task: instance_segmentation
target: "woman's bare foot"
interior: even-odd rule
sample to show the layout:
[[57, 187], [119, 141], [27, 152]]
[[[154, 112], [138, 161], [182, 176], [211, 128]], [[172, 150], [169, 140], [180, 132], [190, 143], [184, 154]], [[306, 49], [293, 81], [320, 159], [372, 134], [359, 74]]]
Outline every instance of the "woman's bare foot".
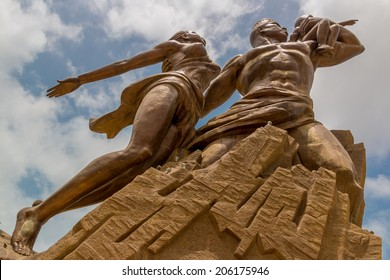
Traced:
[[24, 208], [19, 211], [17, 215], [17, 219], [14, 231], [12, 235], [11, 241], [14, 251], [20, 254], [28, 256], [34, 254], [34, 252], [32, 249], [38, 234], [42, 225], [42, 224], [37, 218], [35, 207], [27, 207], [29, 208]]

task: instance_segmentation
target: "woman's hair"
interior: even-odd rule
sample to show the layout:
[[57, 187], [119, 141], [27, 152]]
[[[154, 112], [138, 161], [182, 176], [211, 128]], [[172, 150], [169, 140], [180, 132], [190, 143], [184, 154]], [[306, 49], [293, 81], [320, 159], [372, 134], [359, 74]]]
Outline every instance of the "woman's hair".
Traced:
[[180, 38], [181, 37], [182, 37], [188, 33], [188, 31], [180, 31], [176, 33], [168, 40], [176, 40]]
[[255, 24], [252, 29], [253, 30], [255, 30], [267, 24], [268, 23], [273, 23], [279, 26], [280, 27], [281, 27], [279, 23], [274, 20], [270, 18], [264, 18], [262, 19], [255, 23]]

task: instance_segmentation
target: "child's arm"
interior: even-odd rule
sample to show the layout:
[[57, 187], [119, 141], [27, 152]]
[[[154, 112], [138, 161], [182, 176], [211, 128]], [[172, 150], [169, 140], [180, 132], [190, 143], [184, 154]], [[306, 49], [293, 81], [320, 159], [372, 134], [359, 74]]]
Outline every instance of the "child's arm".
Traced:
[[339, 22], [338, 24], [342, 26], [354, 25], [358, 20], [356, 19], [351, 19], [353, 20], [342, 21], [344, 22]]

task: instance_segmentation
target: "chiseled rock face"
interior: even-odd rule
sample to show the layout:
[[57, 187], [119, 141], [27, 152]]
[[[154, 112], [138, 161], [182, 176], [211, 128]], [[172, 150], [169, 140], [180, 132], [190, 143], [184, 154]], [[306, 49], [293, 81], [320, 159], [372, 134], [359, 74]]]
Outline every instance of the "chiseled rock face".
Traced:
[[12, 249], [11, 242], [11, 236], [5, 232], [1, 230], [0, 231], [0, 260], [14, 260], [23, 259], [26, 257], [22, 255], [21, 255], [17, 253]]
[[[347, 195], [337, 190], [334, 173], [324, 169], [310, 171], [296, 162], [297, 143], [284, 131], [269, 125], [258, 130], [240, 142], [216, 163], [202, 170], [199, 164], [200, 152], [196, 152], [182, 160], [168, 163], [159, 170], [151, 168], [88, 214], [74, 226], [72, 230], [48, 250], [35, 256], [40, 259], [381, 259], [381, 239], [372, 233], [349, 222], [349, 200]], [[355, 149], [353, 143], [345, 143], [355, 153], [354, 160], [360, 160], [359, 171], [365, 172], [360, 146]], [[342, 133], [337, 138], [351, 139]], [[365, 181], [360, 174], [360, 182]]]

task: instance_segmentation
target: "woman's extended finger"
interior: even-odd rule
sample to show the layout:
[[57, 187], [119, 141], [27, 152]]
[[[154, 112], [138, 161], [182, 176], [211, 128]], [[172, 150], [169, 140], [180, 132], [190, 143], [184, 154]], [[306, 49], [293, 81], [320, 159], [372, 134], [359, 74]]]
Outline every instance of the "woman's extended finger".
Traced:
[[45, 96], [52, 97], [58, 97], [65, 94], [63, 90], [61, 90], [61, 88], [57, 86], [55, 86], [47, 90], [47, 95]]

